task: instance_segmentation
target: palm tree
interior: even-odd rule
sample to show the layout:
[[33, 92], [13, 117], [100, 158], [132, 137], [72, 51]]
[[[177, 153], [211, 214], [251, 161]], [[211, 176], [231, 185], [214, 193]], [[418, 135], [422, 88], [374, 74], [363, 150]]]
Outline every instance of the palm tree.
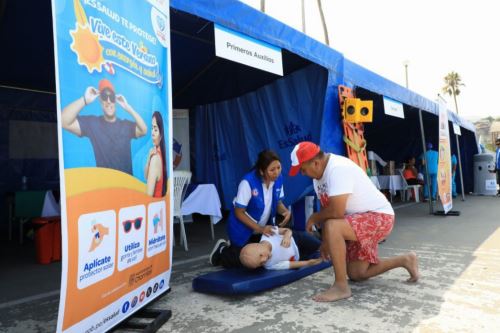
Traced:
[[444, 77], [445, 85], [442, 89], [443, 93], [453, 96], [455, 104], [457, 115], [459, 114], [457, 102], [457, 98], [456, 98], [460, 93], [460, 87], [464, 86], [466, 85], [461, 82], [461, 78], [459, 74], [453, 71], [452, 71]]
[[325, 37], [325, 44], [328, 45], [329, 45], [329, 39], [328, 32], [325, 20], [324, 12], [323, 11], [322, 2], [321, 0], [317, 0], [320, 16], [322, 24]]
[[265, 13], [265, 0], [260, 0], [260, 11], [264, 13]]

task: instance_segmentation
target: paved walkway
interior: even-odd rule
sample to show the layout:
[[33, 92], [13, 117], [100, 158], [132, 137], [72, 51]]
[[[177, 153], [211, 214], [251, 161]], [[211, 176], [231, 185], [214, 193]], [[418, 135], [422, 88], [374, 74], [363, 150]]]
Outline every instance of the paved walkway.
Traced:
[[[199, 244], [192, 254], [174, 253], [174, 265], [171, 283], [172, 291], [153, 305], [157, 308], [167, 308], [173, 311], [173, 317], [161, 328], [160, 332], [383, 332], [495, 332], [500, 326], [500, 199], [492, 197], [467, 197], [467, 202], [456, 201], [454, 209], [462, 211], [460, 217], [442, 217], [429, 215], [427, 204], [416, 204], [397, 209], [396, 225], [389, 239], [380, 246], [380, 255], [390, 256], [409, 251], [416, 251], [420, 259], [421, 280], [416, 284], [404, 283], [408, 273], [402, 269], [397, 269], [365, 282], [352, 284], [353, 298], [333, 303], [316, 303], [310, 299], [313, 295], [331, 284], [333, 272], [331, 268], [285, 286], [251, 296], [227, 297], [200, 294], [192, 291], [191, 282], [197, 274], [216, 270], [207, 264], [207, 255], [213, 242], [207, 240], [205, 232], [199, 240], [192, 239], [193, 244]], [[56, 326], [57, 306], [58, 300], [57, 295], [47, 295], [43, 298], [0, 306], [0, 332], [52, 332]], [[218, 225], [215, 232], [223, 235], [223, 225]]]

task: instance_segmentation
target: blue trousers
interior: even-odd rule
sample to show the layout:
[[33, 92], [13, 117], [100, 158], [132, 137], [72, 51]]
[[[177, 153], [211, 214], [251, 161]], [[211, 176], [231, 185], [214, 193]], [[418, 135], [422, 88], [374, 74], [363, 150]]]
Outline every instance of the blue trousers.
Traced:
[[452, 196], [455, 197], [457, 196], [456, 186], [455, 175], [456, 177], [456, 172], [453, 172], [452, 175]]
[[[434, 199], [435, 200], [437, 196], [437, 174], [429, 174], [431, 185], [431, 193], [432, 199]], [[427, 180], [425, 176], [424, 177], [425, 181], [424, 186], [424, 198], [428, 198], [428, 186], [429, 181]]]
[[300, 260], [304, 260], [309, 259], [311, 255], [318, 251], [321, 244], [320, 240], [309, 233], [305, 231], [292, 230], [292, 235], [299, 250]]

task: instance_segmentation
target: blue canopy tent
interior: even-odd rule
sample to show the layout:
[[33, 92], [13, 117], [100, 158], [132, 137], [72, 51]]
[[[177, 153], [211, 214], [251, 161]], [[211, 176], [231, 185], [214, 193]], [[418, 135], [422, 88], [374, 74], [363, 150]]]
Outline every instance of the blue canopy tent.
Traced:
[[[171, 39], [173, 108], [189, 108], [194, 147], [192, 151], [194, 176], [197, 181], [216, 183], [226, 208], [230, 205], [240, 178], [251, 166], [259, 150], [269, 147], [277, 151], [282, 158], [285, 174], [289, 168], [289, 154], [295, 142], [307, 139], [319, 143], [324, 150], [344, 154], [337, 90], [339, 83], [357, 88], [357, 94], [375, 99], [375, 118], [383, 119], [367, 127], [368, 144], [389, 146], [391, 142], [376, 132], [376, 127], [392, 123], [384, 114], [379, 102], [381, 95], [388, 96], [405, 104], [406, 126], [418, 128], [418, 123], [415, 119], [416, 110], [421, 109], [430, 116], [428, 134], [432, 127], [437, 129], [436, 104], [353, 63], [331, 48], [238, 1], [232, 0], [201, 0], [193, 1], [171, 0]], [[16, 189], [23, 174], [41, 180], [39, 186], [44, 188], [43, 179], [49, 179], [51, 183], [59, 176], [53, 161], [27, 160], [14, 161], [8, 156], [9, 122], [17, 116], [27, 120], [27, 114], [39, 114], [42, 109], [45, 116], [31, 120], [54, 122], [56, 109], [51, 11], [49, 0], [34, 1], [27, 11], [19, 1], [0, 0], [0, 44], [10, 46], [11, 52], [2, 52], [2, 63], [7, 65], [0, 67], [1, 150], [3, 191]], [[215, 57], [213, 26], [214, 22], [282, 49], [284, 77], [280, 77], [260, 70]], [[291, 204], [312, 190], [310, 179], [299, 176], [293, 180], [285, 177], [286, 202]], [[474, 129], [470, 124], [458, 118], [452, 118], [463, 127], [462, 143], [465, 147], [462, 160], [471, 162], [475, 142]], [[400, 149], [390, 150], [390, 159], [397, 159], [409, 152]], [[413, 153], [418, 153], [417, 136], [409, 141]], [[395, 138], [408, 137], [408, 131], [394, 132]], [[466, 174], [464, 178], [471, 182], [472, 176]], [[53, 173], [48, 175], [44, 169]]]
[[[278, 152], [284, 162], [284, 172], [289, 170], [289, 154], [295, 142], [306, 139], [318, 142], [325, 151], [344, 154], [337, 89], [340, 83], [356, 88], [359, 97], [375, 100], [375, 123], [366, 125], [366, 134], [369, 146], [380, 152], [389, 159], [403, 161], [407, 154], [420, 155], [422, 150], [417, 110], [423, 109], [427, 140], [437, 142], [438, 117], [437, 104], [374, 73], [344, 58], [340, 53], [269, 17], [241, 3], [233, 1], [215, 1], [209, 0], [193, 2], [173, 1], [170, 5], [180, 13], [192, 14], [207, 21], [201, 26], [205, 29], [216, 23], [283, 49], [284, 63], [290, 62], [294, 54], [312, 65], [299, 69], [297, 65], [293, 73], [285, 68], [285, 76], [275, 81], [269, 80], [265, 86], [250, 92], [215, 102], [196, 106], [192, 112], [193, 122], [204, 126], [193, 125], [195, 148], [195, 176], [198, 181], [216, 183], [221, 193], [225, 206], [229, 208], [240, 178], [250, 167], [258, 152], [264, 148], [270, 148]], [[472, 161], [471, 156], [476, 153], [474, 126], [449, 112], [449, 118], [462, 127], [462, 161]], [[295, 179], [285, 178], [286, 201], [291, 204], [311, 191], [310, 181], [299, 176]], [[404, 103], [406, 117], [401, 126], [396, 118], [385, 116], [381, 96], [386, 96]], [[472, 189], [472, 167], [464, 162], [464, 180], [467, 193]], [[244, 81], [253, 70], [244, 67], [245, 76], [239, 76]], [[387, 129], [393, 133], [393, 140], [387, 140]], [[273, 75], [260, 72], [254, 75], [263, 76]], [[452, 149], [456, 143], [451, 139]], [[217, 90], [224, 86], [217, 86]]]
[[[361, 98], [374, 101], [374, 122], [365, 125], [365, 132], [368, 144], [366, 149], [374, 151], [384, 159], [402, 162], [408, 157], [419, 157], [422, 153], [422, 147], [419, 124], [419, 110], [424, 111], [422, 115], [426, 141], [432, 143], [437, 147], [438, 139], [438, 104], [408, 90], [346, 59], [344, 69], [344, 80], [349, 84], [357, 87], [357, 96]], [[474, 125], [468, 121], [459, 117], [455, 113], [448, 111], [451, 151], [458, 155], [458, 151], [455, 136], [452, 130], [454, 124], [461, 126], [461, 136], [459, 140], [464, 184], [464, 189], [467, 194], [473, 190], [473, 179], [472, 156], [477, 153], [477, 146]], [[389, 97], [404, 104], [405, 119], [396, 118], [384, 115], [383, 96]], [[460, 193], [460, 177], [456, 174], [457, 188]]]

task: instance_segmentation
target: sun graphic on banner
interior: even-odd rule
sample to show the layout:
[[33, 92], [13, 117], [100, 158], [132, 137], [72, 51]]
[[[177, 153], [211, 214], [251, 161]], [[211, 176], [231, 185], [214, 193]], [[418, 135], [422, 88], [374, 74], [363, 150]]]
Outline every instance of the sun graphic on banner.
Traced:
[[76, 29], [70, 31], [73, 41], [70, 47], [77, 55], [79, 64], [85, 66], [90, 74], [95, 70], [101, 72], [102, 65], [106, 62], [103, 57], [103, 48], [99, 41], [97, 34], [92, 33], [88, 25], [82, 26], [77, 23], [76, 25]]

